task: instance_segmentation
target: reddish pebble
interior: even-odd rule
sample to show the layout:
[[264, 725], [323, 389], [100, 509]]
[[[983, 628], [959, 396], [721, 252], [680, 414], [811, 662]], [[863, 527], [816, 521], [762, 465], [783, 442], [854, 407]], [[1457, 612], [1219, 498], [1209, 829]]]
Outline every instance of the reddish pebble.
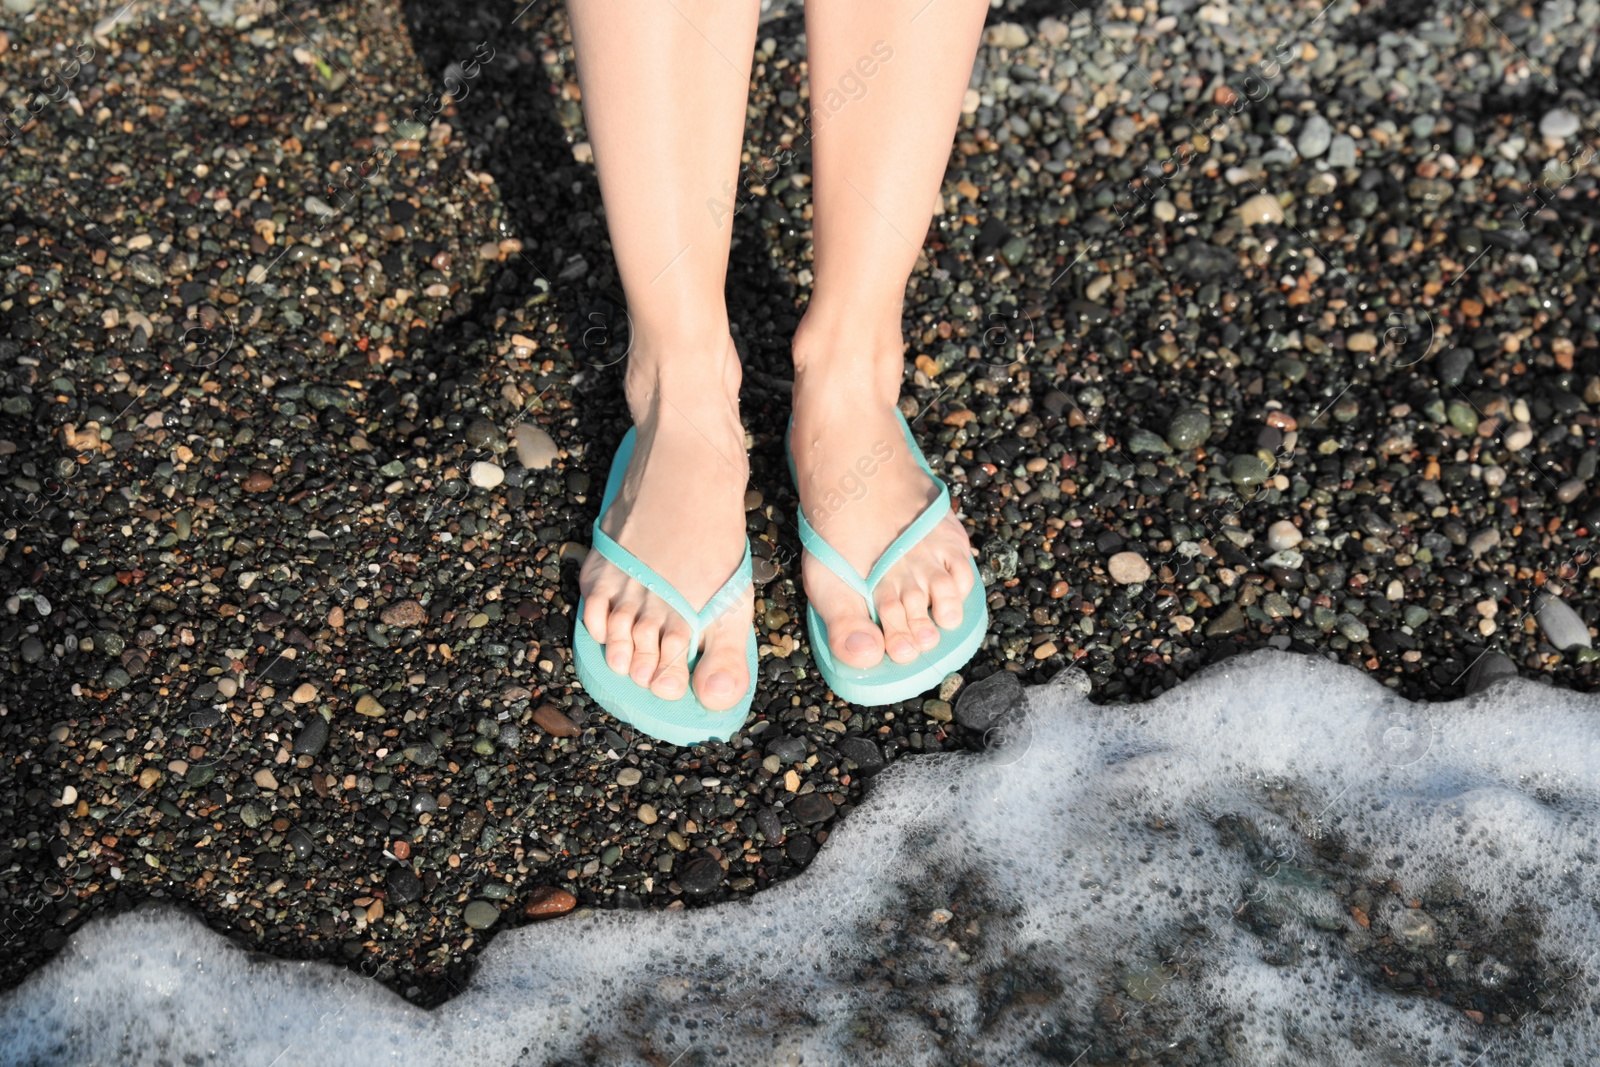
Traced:
[[1050, 596], [1055, 599], [1060, 599], [1066, 596], [1069, 591], [1069, 586], [1067, 582], [1059, 580], [1052, 585], [1050, 592]]
[[532, 891], [524, 907], [524, 915], [530, 918], [544, 918], [564, 914], [572, 910], [577, 904], [575, 896], [567, 891], [551, 887], [541, 887]]
[[1274, 409], [1268, 412], [1265, 420], [1267, 425], [1284, 432], [1291, 432], [1297, 429], [1297, 422], [1291, 415], [1281, 410]]
[[427, 621], [427, 612], [417, 601], [408, 599], [390, 605], [383, 610], [380, 617], [384, 624], [407, 627], [419, 627]]
[[546, 704], [536, 709], [533, 716], [535, 723], [549, 734], [560, 737], [578, 737], [581, 733], [579, 727], [554, 706]]
[[398, 860], [407, 860], [411, 851], [409, 842], [403, 839], [398, 839], [392, 843], [390, 851]]
[[243, 488], [249, 492], [262, 492], [272, 487], [274, 482], [271, 476], [263, 472], [258, 471], [251, 474], [243, 483]]

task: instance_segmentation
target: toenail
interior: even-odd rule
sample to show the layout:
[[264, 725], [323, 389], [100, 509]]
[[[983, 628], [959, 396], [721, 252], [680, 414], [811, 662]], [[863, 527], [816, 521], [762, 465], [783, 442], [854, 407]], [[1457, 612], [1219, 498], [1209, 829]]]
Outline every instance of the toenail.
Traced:
[[874, 650], [874, 642], [871, 636], [864, 632], [856, 632], [847, 638], [845, 644], [846, 650], [854, 654], [867, 654]]
[[919, 639], [925, 642], [937, 641], [938, 636], [937, 632], [931, 628], [924, 628], [919, 633]]
[[732, 694], [734, 687], [734, 680], [730, 673], [719, 671], [710, 675], [705, 684], [706, 691], [711, 695], [720, 697]]

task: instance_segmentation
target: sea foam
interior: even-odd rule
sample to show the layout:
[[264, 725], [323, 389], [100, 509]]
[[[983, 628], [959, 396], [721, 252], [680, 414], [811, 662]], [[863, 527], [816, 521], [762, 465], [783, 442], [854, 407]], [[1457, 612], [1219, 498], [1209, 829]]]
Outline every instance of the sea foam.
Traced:
[[1516, 680], [1451, 704], [1409, 704], [1356, 670], [1270, 651], [1234, 659], [1139, 707], [1095, 707], [1080, 674], [1028, 691], [1026, 711], [1001, 724], [988, 753], [905, 759], [883, 774], [803, 875], [746, 901], [690, 911], [584, 913], [498, 935], [464, 993], [431, 1013], [412, 1007], [375, 982], [329, 965], [279, 962], [243, 952], [177, 910], [150, 907], [84, 926], [58, 958], [0, 1001], [0, 1064], [605, 1064], [1082, 1064], [1140, 1062], [1258, 1065], [1588, 1064], [1600, 1057], [1600, 710], [1595, 699]]

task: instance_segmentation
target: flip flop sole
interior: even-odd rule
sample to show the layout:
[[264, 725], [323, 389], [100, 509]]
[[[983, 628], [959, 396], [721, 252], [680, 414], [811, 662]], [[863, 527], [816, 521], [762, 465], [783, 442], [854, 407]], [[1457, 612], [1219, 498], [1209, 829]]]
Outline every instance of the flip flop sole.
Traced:
[[905, 665], [886, 658], [871, 668], [856, 668], [839, 661], [832, 652], [825, 623], [812, 607], [808, 606], [807, 619], [813, 661], [833, 692], [854, 704], [876, 707], [908, 700], [937, 686], [947, 675], [965, 665], [982, 645], [988, 626], [986, 591], [973, 566], [975, 583], [963, 603], [962, 623], [952, 630], [940, 630], [940, 644]]
[[595, 641], [581, 621], [583, 605], [581, 600], [578, 611], [579, 621], [574, 640], [574, 662], [579, 680], [592, 699], [614, 717], [657, 739], [679, 746], [687, 746], [710, 740], [727, 741], [742, 727], [753, 704], [757, 664], [757, 642], [753, 630], [749, 636], [746, 659], [751, 683], [740, 703], [726, 710], [714, 711], [700, 703], [692, 688], [677, 700], [663, 699], [638, 684], [629, 676], [618, 674], [606, 664], [604, 647]]

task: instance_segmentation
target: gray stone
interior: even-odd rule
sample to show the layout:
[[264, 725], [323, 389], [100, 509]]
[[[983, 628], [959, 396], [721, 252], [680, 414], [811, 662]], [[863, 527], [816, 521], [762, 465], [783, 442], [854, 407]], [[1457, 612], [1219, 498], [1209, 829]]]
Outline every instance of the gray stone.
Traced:
[[1355, 166], [1357, 158], [1357, 147], [1353, 138], [1343, 133], [1332, 137], [1327, 154], [1327, 161], [1330, 166], [1338, 168], [1345, 168]]
[[1541, 591], [1537, 599], [1536, 619], [1550, 644], [1562, 651], [1578, 648], [1592, 648], [1592, 643], [1587, 625], [1561, 598], [1547, 591]]
[[480, 930], [490, 928], [498, 919], [500, 912], [492, 903], [486, 900], [474, 900], [468, 903], [463, 913], [464, 920], [469, 927]]
[[1313, 114], [1304, 123], [1297, 139], [1296, 148], [1301, 157], [1308, 159], [1318, 157], [1328, 150], [1332, 136], [1332, 128], [1326, 119], [1318, 114]]
[[1469, 671], [1466, 681], [1466, 692], [1470, 694], [1480, 692], [1499, 682], [1519, 677], [1515, 663], [1504, 654], [1493, 651], [1487, 651], [1475, 661]]
[[1578, 133], [1581, 125], [1578, 115], [1564, 108], [1555, 108], [1545, 113], [1540, 122], [1539, 128], [1542, 136], [1551, 140], [1564, 141]]
[[1010, 712], [1021, 707], [1024, 699], [1021, 683], [1012, 671], [1000, 670], [983, 679], [964, 686], [960, 692], [954, 710], [954, 720], [967, 728], [980, 731], [988, 729]]
[[329, 736], [328, 722], [319, 713], [311, 716], [296, 737], [293, 746], [293, 753], [303, 755], [317, 755], [325, 746]]

